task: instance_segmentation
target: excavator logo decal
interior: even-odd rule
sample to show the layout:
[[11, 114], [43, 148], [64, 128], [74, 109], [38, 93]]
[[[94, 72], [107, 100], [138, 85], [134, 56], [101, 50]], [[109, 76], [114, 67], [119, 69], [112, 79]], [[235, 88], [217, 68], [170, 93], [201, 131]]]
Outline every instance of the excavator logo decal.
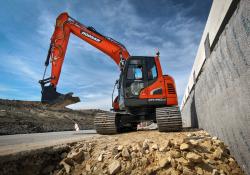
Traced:
[[81, 30], [81, 34], [97, 42], [101, 42], [102, 41], [98, 38], [97, 38], [90, 34], [86, 32], [82, 31]]

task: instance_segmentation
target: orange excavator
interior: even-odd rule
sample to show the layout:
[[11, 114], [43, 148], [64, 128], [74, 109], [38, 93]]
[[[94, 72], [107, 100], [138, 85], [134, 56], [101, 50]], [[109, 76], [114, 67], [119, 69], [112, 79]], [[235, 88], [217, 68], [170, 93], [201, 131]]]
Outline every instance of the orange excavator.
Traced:
[[[45, 71], [43, 77], [39, 82], [42, 88], [42, 95], [41, 102], [46, 103], [53, 104], [66, 99], [72, 97], [72, 93], [64, 95], [56, 91], [56, 89], [59, 79], [70, 35], [72, 33], [109, 56], [120, 67], [120, 75], [119, 80], [117, 80], [114, 87], [117, 87], [118, 91], [118, 96], [113, 100], [113, 92], [112, 95], [112, 108], [110, 112], [105, 112], [97, 113], [95, 117], [94, 123], [97, 133], [104, 134], [114, 134], [125, 131], [136, 129], [138, 124], [143, 121], [152, 121], [157, 122], [159, 131], [177, 131], [182, 129], [182, 121], [178, 103], [175, 83], [173, 78], [168, 75], [163, 75], [159, 58], [159, 52], [154, 56], [131, 56], [125, 46], [119, 42], [109, 37], [103, 35], [98, 32], [92, 27], [87, 27], [71, 17], [66, 13], [62, 13], [57, 18], [54, 32], [52, 36], [47, 58], [45, 62]], [[52, 66], [51, 76], [49, 78], [45, 78], [46, 69], [50, 62]]]

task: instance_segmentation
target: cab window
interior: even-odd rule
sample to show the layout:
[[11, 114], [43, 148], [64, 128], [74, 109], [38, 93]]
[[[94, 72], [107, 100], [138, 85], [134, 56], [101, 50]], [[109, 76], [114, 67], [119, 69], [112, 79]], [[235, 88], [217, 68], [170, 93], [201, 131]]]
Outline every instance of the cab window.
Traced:
[[128, 68], [127, 77], [127, 79], [132, 80], [139, 80], [143, 79], [142, 67], [141, 65], [131, 64], [130, 64]]
[[148, 74], [148, 79], [149, 81], [152, 80], [156, 79], [158, 77], [156, 65], [154, 59], [150, 59], [149, 61], [148, 59], [148, 70], [147, 68], [148, 72], [147, 70]]

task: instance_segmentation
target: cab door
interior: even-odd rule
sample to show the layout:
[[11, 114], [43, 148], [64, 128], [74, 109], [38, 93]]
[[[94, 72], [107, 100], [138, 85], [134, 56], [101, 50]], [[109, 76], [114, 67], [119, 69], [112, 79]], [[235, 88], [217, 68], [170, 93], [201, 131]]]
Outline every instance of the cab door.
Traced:
[[123, 86], [124, 84], [124, 92], [125, 98], [138, 98], [142, 89], [145, 87], [146, 78], [145, 71], [146, 67], [145, 66], [145, 60], [140, 57], [136, 57], [138, 58], [132, 58], [127, 61], [125, 68], [124, 78], [125, 80]]

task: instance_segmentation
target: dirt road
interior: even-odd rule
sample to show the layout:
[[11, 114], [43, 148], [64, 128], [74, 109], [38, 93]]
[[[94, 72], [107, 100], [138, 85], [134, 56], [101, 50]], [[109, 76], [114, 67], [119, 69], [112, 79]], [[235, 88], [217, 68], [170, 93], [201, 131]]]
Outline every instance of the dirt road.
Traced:
[[24, 134], [10, 135], [0, 136], [0, 156], [11, 154], [13, 154], [24, 151], [28, 151], [56, 145], [80, 141], [89, 137], [97, 137], [96, 131], [94, 130], [81, 130], [79, 131], [74, 131], [56, 132], [40, 133], [28, 134]]

